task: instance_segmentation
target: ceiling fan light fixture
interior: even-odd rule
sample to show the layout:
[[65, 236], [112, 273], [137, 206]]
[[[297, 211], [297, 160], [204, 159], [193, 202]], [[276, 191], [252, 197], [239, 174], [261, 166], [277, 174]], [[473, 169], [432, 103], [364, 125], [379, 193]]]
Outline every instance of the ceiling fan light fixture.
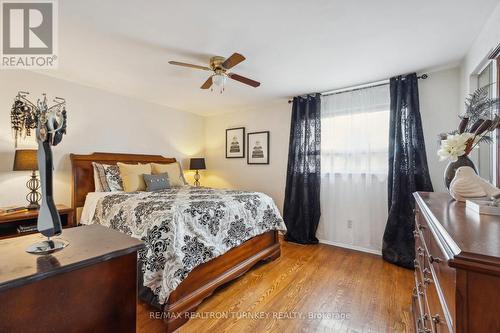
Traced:
[[227, 78], [225, 75], [221, 74], [214, 74], [212, 77], [213, 83], [217, 86], [221, 88], [223, 88], [226, 82]]
[[234, 53], [228, 58], [217, 56], [211, 57], [209, 61], [209, 67], [182, 62], [174, 61], [169, 61], [169, 63], [173, 65], [197, 69], [201, 70], [212, 71], [213, 73], [200, 87], [200, 89], [209, 89], [213, 92], [215, 85], [221, 93], [224, 91], [225, 85], [228, 77], [231, 79], [255, 88], [260, 86], [260, 82], [245, 77], [232, 72], [228, 73], [227, 71], [245, 60], [244, 56], [238, 53]]
[[[227, 78], [225, 74], [221, 73], [217, 73], [213, 75], [212, 76], [212, 81], [213, 83], [218, 89], [221, 94], [225, 89], [225, 85]], [[213, 87], [212, 90], [213, 92]]]

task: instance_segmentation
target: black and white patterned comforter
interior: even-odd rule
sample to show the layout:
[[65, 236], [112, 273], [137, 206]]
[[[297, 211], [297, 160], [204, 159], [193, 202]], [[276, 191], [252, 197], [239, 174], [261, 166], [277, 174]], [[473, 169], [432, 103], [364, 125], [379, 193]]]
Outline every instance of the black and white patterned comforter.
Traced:
[[92, 223], [99, 224], [121, 231], [145, 242], [145, 249], [138, 254], [142, 264], [144, 286], [149, 287], [158, 298], [160, 304], [165, 303], [171, 291], [175, 289], [195, 267], [225, 253], [232, 248], [255, 236], [271, 230], [286, 230], [285, 225], [276, 206], [270, 197], [262, 193], [189, 187], [185, 187], [155, 192], [147, 192], [119, 193], [107, 195], [98, 201]]

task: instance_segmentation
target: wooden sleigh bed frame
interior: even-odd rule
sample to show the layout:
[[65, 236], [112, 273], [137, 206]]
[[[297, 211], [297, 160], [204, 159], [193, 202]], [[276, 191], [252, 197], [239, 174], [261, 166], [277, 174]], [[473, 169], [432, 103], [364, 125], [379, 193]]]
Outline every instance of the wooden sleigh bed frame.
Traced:
[[[190, 314], [194, 312], [203, 300], [212, 294], [216, 288], [240, 276], [260, 261], [272, 261], [280, 256], [280, 245], [277, 231], [272, 231], [253, 237], [239, 246], [216, 258], [195, 268], [187, 277], [170, 295], [167, 301], [162, 307], [163, 314], [161, 319], [148, 319], [156, 321], [163, 320], [165, 333], [172, 332], [189, 320]], [[176, 163], [176, 158], [167, 158], [157, 155], [120, 154], [112, 153], [94, 153], [89, 155], [70, 154], [72, 169], [72, 207], [76, 216], [80, 216], [80, 212], [84, 205], [87, 193], [94, 191], [94, 183], [92, 162], [98, 162], [106, 164], [114, 164], [118, 162], [129, 163]], [[157, 312], [157, 309], [141, 301], [140, 307]]]

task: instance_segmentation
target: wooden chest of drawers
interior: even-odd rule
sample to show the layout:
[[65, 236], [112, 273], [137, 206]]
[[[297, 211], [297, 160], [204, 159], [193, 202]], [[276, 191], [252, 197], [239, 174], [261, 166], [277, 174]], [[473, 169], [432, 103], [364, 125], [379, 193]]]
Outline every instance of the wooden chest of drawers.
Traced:
[[454, 201], [447, 193], [414, 193], [416, 201], [415, 230], [415, 286], [412, 297], [413, 311], [417, 333], [450, 332], [500, 332], [500, 217], [480, 215], [466, 211], [465, 204]]
[[106, 333], [110, 332], [131, 333], [136, 331], [137, 281], [137, 251], [144, 247], [142, 242], [117, 231], [98, 225], [92, 225], [65, 229], [60, 237], [70, 243], [66, 248], [56, 253], [44, 255], [35, 255], [24, 252], [27, 246], [45, 239], [39, 234], [0, 240], [0, 333], [41, 333], [45, 332], [84, 333]]

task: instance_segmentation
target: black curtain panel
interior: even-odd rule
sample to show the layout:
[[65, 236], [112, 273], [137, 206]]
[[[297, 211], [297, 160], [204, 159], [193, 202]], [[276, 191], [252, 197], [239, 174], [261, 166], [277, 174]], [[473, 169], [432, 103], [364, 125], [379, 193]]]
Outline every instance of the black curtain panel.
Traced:
[[301, 97], [295, 97], [293, 101], [290, 136], [287, 174], [283, 217], [287, 227], [287, 231], [285, 235], [285, 240], [303, 244], [317, 244], [316, 232], [320, 217], [320, 181], [321, 174], [320, 170], [321, 112], [321, 102], [320, 93], [313, 96]]
[[415, 204], [412, 193], [416, 191], [433, 191], [428, 169], [419, 105], [418, 81], [417, 74], [412, 74], [390, 78], [390, 119], [389, 154], [388, 193], [389, 215], [383, 238], [383, 244], [382, 253], [385, 260], [403, 267], [412, 268], [415, 256], [413, 230], [414, 226], [414, 208]]

